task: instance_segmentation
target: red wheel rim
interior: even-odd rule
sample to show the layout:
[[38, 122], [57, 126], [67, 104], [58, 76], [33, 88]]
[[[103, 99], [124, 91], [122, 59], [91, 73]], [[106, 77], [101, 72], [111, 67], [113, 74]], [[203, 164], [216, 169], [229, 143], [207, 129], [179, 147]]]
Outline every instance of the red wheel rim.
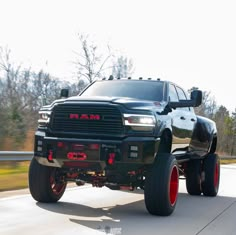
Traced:
[[66, 186], [66, 183], [64, 182], [57, 182], [55, 179], [56, 173], [54, 170], [51, 174], [50, 179], [50, 184], [52, 191], [55, 195], [60, 195], [64, 190]]
[[219, 165], [217, 162], [215, 166], [214, 177], [214, 187], [217, 188], [218, 188], [219, 178]]
[[169, 194], [169, 199], [172, 206], [176, 203], [178, 193], [179, 179], [177, 166], [173, 166], [171, 173], [170, 181]]

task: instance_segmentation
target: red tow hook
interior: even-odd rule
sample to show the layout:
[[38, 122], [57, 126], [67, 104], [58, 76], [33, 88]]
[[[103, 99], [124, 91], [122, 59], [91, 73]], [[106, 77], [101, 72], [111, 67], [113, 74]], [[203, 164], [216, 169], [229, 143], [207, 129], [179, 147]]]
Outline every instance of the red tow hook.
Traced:
[[53, 150], [50, 150], [49, 149], [47, 158], [49, 162], [53, 162]]
[[110, 153], [108, 154], [108, 158], [107, 162], [109, 165], [113, 165], [115, 162], [115, 153]]

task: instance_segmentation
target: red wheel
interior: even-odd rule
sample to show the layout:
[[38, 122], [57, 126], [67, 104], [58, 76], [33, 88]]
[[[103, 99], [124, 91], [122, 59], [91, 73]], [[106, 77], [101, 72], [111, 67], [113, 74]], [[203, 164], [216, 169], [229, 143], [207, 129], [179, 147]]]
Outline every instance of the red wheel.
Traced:
[[219, 177], [220, 171], [220, 167], [218, 162], [216, 162], [214, 176], [214, 187], [217, 188], [218, 188], [219, 184]]
[[43, 202], [57, 202], [62, 196], [63, 195], [66, 188], [67, 182], [64, 180], [59, 168], [51, 167], [49, 167], [39, 164], [35, 158], [33, 158], [30, 165], [29, 172], [29, 186], [30, 192], [32, 196], [36, 201]]
[[145, 181], [144, 193], [145, 199], [145, 203], [146, 207], [150, 214], [157, 215], [166, 216], [170, 215], [174, 211], [176, 204], [178, 195], [179, 179], [179, 174], [177, 162], [173, 155], [166, 153], [159, 153], [156, 157], [155, 162], [150, 170], [147, 174]]
[[172, 206], [175, 205], [177, 198], [178, 193], [179, 181], [178, 169], [175, 164], [172, 170], [170, 183], [169, 194], [169, 199]]
[[56, 168], [52, 170], [49, 182], [50, 182], [52, 192], [56, 195], [60, 195], [60, 194], [64, 193], [66, 187], [66, 183], [62, 181], [60, 181], [59, 176], [57, 174]]

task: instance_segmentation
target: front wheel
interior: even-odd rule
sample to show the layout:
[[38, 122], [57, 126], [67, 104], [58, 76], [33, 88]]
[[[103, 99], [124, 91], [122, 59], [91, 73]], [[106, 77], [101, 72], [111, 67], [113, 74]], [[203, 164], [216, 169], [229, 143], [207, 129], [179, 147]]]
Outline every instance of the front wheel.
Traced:
[[155, 215], [166, 216], [170, 215], [174, 211], [176, 204], [178, 195], [179, 179], [179, 174], [177, 162], [174, 156], [170, 154], [166, 153], [161, 153], [157, 155], [152, 167], [148, 173], [145, 180], [144, 194], [145, 198], [145, 204], [147, 209], [149, 213]]
[[66, 188], [67, 183], [59, 173], [59, 168], [51, 167], [49, 167], [39, 164], [35, 158], [33, 158], [30, 164], [29, 173], [29, 186], [30, 192], [32, 196], [36, 201], [43, 202], [57, 202], [62, 196], [63, 195]]

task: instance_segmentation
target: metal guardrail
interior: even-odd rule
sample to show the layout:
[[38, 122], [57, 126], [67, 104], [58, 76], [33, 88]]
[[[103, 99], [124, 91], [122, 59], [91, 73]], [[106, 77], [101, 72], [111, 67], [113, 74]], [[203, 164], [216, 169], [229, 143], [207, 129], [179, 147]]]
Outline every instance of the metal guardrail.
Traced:
[[220, 159], [226, 160], [229, 159], [227, 160], [234, 159], [235, 161], [236, 157], [236, 156], [220, 156]]
[[19, 151], [0, 151], [0, 161], [29, 161], [31, 160], [33, 156], [33, 152]]
[[[33, 157], [34, 152], [24, 151], [0, 151], [0, 161], [30, 161]], [[236, 156], [222, 156], [219, 158], [224, 159], [236, 159]]]

